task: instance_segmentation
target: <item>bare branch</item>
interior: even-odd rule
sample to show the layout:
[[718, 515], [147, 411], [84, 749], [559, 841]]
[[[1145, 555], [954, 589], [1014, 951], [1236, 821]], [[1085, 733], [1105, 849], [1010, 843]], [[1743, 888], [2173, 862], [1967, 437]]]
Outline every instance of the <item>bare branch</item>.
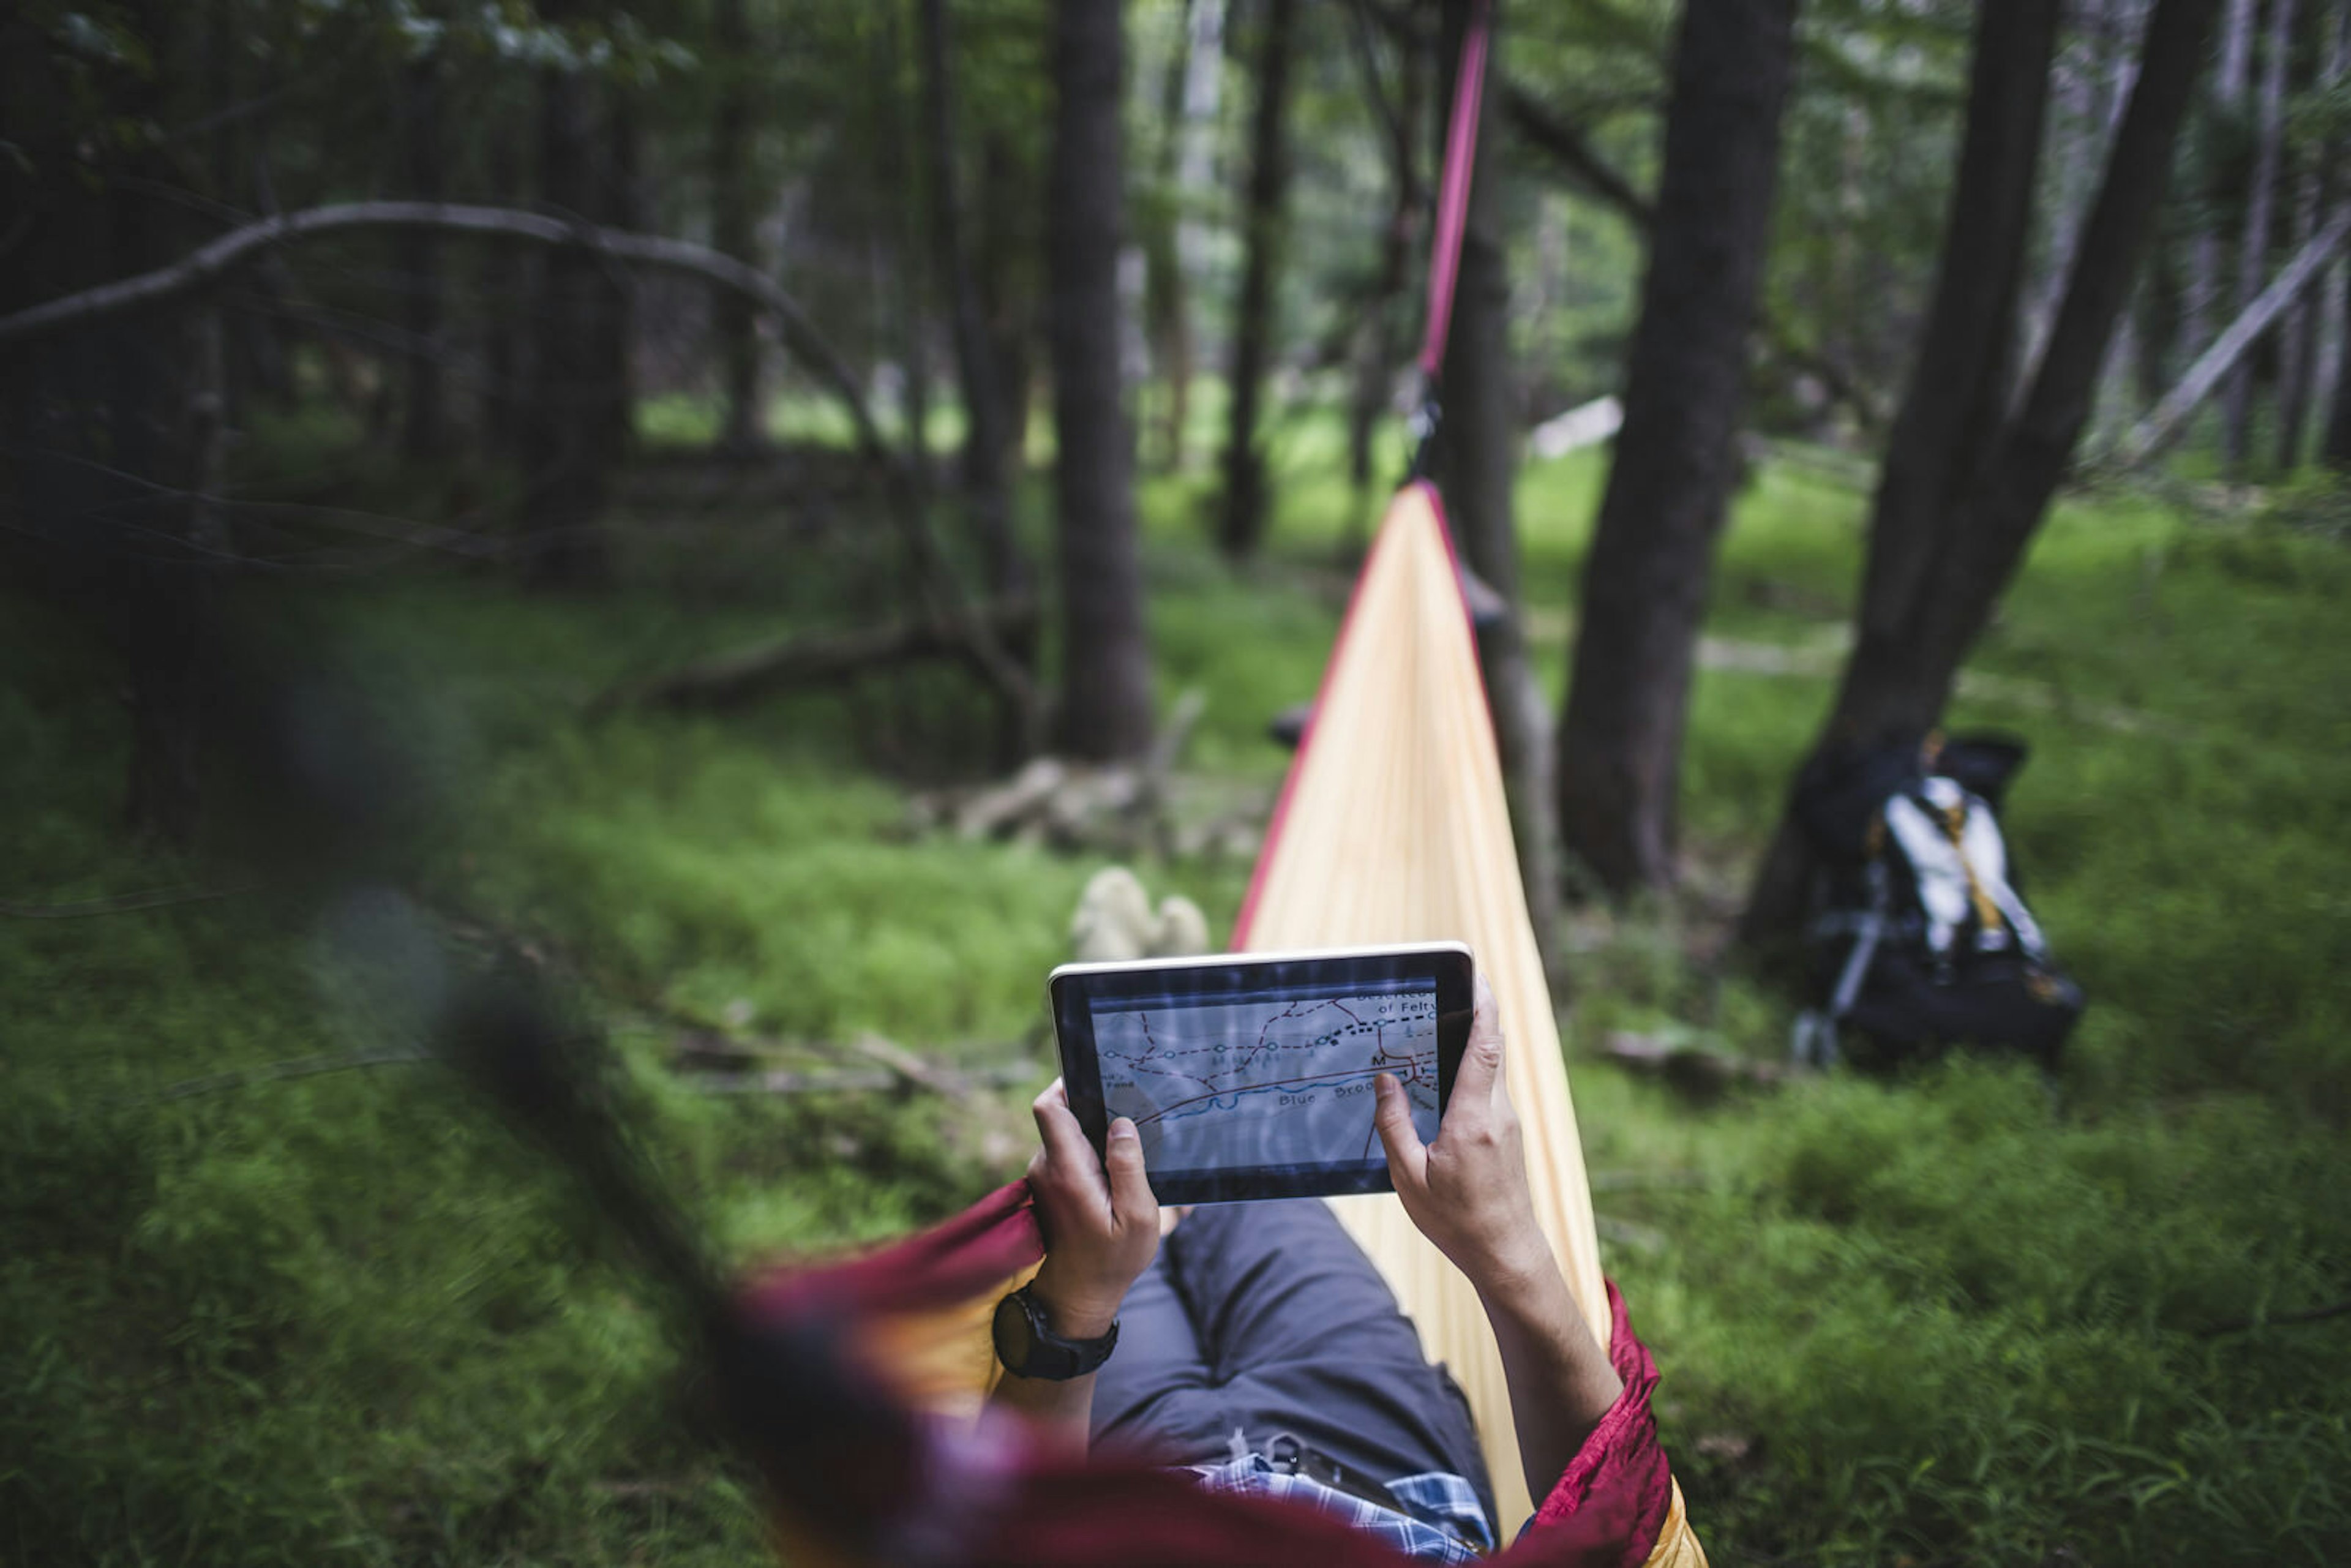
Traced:
[[1502, 107], [1514, 131], [1523, 141], [1554, 160], [1577, 184], [1620, 214], [1646, 235], [1654, 224], [1654, 204], [1637, 191], [1625, 176], [1591, 147], [1583, 129], [1563, 120], [1519, 83], [1502, 82]]
[[779, 322], [788, 343], [844, 406], [852, 418], [860, 449], [882, 466], [893, 521], [904, 536], [920, 574], [920, 591], [936, 616], [968, 649], [983, 674], [1021, 709], [1024, 730], [1034, 732], [1039, 710], [1032, 681], [960, 594], [951, 564], [927, 527], [921, 500], [902, 458], [888, 444], [849, 364], [787, 292], [761, 271], [708, 246], [507, 208], [414, 202], [374, 201], [326, 205], [276, 214], [225, 234], [171, 265], [0, 317], [0, 347], [26, 343], [122, 314], [163, 306], [195, 295], [286, 245], [329, 234], [413, 227], [584, 249], [602, 257], [692, 274], [748, 297]]
[[128, 912], [221, 899], [251, 891], [250, 884], [220, 888], [183, 888], [164, 889], [86, 901], [54, 904], [37, 904], [0, 899], [0, 915], [31, 919], [66, 919]]
[[369, 1052], [324, 1054], [211, 1074], [175, 1082], [156, 1092], [157, 1100], [171, 1101], [262, 1082], [313, 1076], [336, 1071], [378, 1066], [417, 1064], [435, 1060], [429, 1052], [411, 1048]]
[[2351, 209], [2346, 209], [2309, 242], [2265, 289], [2229, 325], [2157, 405], [2127, 433], [2112, 455], [2123, 467], [2134, 467], [2153, 458], [2176, 437], [2188, 420], [2255, 343], [2269, 325], [2321, 276], [2326, 264], [2351, 235]]

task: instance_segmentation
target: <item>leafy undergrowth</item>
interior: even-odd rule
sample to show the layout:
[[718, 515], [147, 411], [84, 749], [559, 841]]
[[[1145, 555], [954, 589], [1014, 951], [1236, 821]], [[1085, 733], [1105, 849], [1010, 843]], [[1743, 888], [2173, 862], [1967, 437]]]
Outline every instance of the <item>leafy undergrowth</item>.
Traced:
[[[2193, 522], [2124, 496], [2064, 507], [1985, 645], [1958, 720], [2018, 728], [2038, 749], [2013, 798], [2011, 834], [2045, 925], [2095, 1000], [2058, 1082], [1997, 1062], [1952, 1061], [1895, 1082], [1813, 1081], [1698, 1110], [1581, 1061], [1576, 1094], [1614, 1274], [1666, 1372], [1659, 1412], [1693, 1515], [1716, 1563], [2325, 1562], [2351, 1540], [2351, 1319], [2259, 1325], [2351, 1294], [2351, 715], [2340, 692], [2351, 558], [2305, 531]], [[218, 1073], [381, 1047], [392, 1027], [328, 954], [315, 918], [234, 897], [82, 919], [0, 921], [11, 1084], [0, 1139], [0, 1561], [412, 1563], [748, 1562], [763, 1550], [744, 1479], [709, 1447], [641, 1284], [566, 1189], [434, 1066], [402, 1062], [238, 1082]], [[690, 1213], [735, 1257], [813, 1251], [895, 1232], [966, 1203], [1019, 1162], [936, 1104], [865, 1096], [705, 1097], [662, 1065], [680, 1019], [815, 1048], [867, 1030], [970, 1061], [1041, 1061], [1040, 986], [1092, 860], [910, 835], [894, 782], [976, 754], [989, 723], [953, 679], [914, 678], [775, 700], [726, 717], [580, 716], [611, 681], [777, 631], [872, 609], [857, 548], [758, 517], [737, 530], [640, 526], [622, 550], [638, 590], [595, 599], [530, 598], [481, 576], [334, 588], [330, 618], [374, 696], [423, 713], [444, 823], [411, 870], [431, 900], [557, 954], [613, 1026], [644, 1140]], [[1784, 1004], [1699, 962], [1830, 689], [1826, 677], [1717, 661], [1698, 679], [1685, 798], [1697, 893], [1676, 905], [1576, 920], [1564, 961], [1572, 1054], [1621, 1028], [1675, 1032], [1761, 1057], [1782, 1051]], [[1284, 503], [1273, 557], [1237, 580], [1202, 549], [1195, 485], [1156, 480], [1147, 495], [1153, 631], [1164, 688], [1208, 694], [1188, 765], [1251, 789], [1280, 775], [1264, 718], [1311, 692], [1345, 582], [1332, 564], [1350, 515], [1324, 425], [1303, 422], [1276, 448]], [[125, 845], [112, 815], [127, 738], [103, 651], [57, 617], [12, 605], [0, 695], [0, 801], [16, 832], [8, 898], [83, 900], [229, 874]], [[1719, 564], [1711, 632], [1728, 642], [1833, 652], [1858, 548], [1864, 498], [1832, 472], [1788, 462], [1760, 472]], [[1554, 684], [1601, 463], [1586, 454], [1523, 476], [1530, 626]], [[1229, 921], [1247, 866], [1206, 858], [1144, 867]]]

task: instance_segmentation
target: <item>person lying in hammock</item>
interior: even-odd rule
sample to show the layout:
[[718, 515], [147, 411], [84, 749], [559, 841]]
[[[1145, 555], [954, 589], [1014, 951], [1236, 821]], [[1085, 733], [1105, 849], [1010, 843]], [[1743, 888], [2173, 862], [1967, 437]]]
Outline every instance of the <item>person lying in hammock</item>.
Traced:
[[[1444, 1368], [1429, 1364], [1384, 1281], [1322, 1201], [1302, 1200], [1215, 1205], [1186, 1212], [1165, 1234], [1134, 1124], [1114, 1120], [1099, 1160], [1056, 1082], [1033, 1105], [1042, 1145], [1029, 1168], [1048, 1252], [1021, 1304], [1027, 1322], [1050, 1338], [1017, 1334], [993, 1402], [1024, 1415], [1076, 1448], [1113, 1446], [1194, 1469], [1207, 1488], [1288, 1499], [1336, 1514], [1421, 1560], [1468, 1563], [1498, 1544], [1494, 1501], [1468, 1404]], [[1423, 1145], [1397, 1080], [1378, 1078], [1376, 1123], [1396, 1192], [1412, 1221], [1474, 1284], [1497, 1335], [1530, 1493], [1542, 1498], [1623, 1389], [1619, 1377], [1584, 1323], [1535, 1218], [1517, 1120], [1501, 1073], [1504, 1045], [1492, 994], [1480, 977], [1472, 1031], [1435, 1143]]]

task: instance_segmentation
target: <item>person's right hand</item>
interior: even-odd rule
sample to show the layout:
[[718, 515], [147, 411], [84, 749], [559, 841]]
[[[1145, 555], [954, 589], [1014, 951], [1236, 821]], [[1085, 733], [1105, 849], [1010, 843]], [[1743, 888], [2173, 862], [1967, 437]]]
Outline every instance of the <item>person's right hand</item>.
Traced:
[[1536, 1219], [1526, 1170], [1520, 1129], [1502, 1073], [1504, 1042], [1493, 994], [1482, 973], [1476, 980], [1475, 1019], [1435, 1143], [1424, 1145], [1412, 1120], [1412, 1104], [1396, 1077], [1383, 1072], [1375, 1081], [1378, 1099], [1375, 1121], [1395, 1190], [1414, 1224], [1484, 1292], [1557, 1269]]

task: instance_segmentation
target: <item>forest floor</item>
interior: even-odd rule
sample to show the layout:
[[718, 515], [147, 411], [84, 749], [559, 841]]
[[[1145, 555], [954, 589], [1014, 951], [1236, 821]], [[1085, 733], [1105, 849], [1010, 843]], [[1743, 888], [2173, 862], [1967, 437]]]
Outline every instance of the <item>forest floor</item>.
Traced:
[[[1804, 1079], [1697, 1106], [1599, 1058], [1620, 1030], [1765, 1060], [1785, 1052], [1787, 1004], [1715, 963], [1714, 949], [1830, 688], [1859, 554], [1865, 497], [1851, 476], [1793, 455], [1759, 467], [1720, 557], [1683, 776], [1687, 891], [1630, 912], [1575, 911], [1562, 930], [1562, 1019], [1606, 1258], [1665, 1373], [1657, 1408], [1692, 1516], [1716, 1563], [2325, 1563], [2351, 1546], [2351, 1317], [2247, 1327], [2351, 1297], [2351, 556], [2339, 542], [2115, 493], [2064, 503], [1971, 668], [1953, 723], [2014, 728], [2035, 750], [2011, 799], [2011, 842], [2044, 927], [2093, 999], [2054, 1086], [2016, 1064], [1961, 1060], [1895, 1081]], [[231, 897], [68, 919], [0, 918], [9, 1077], [0, 1136], [0, 1563], [702, 1563], [753, 1562], [762, 1549], [746, 1482], [711, 1451], [639, 1289], [558, 1185], [434, 1067], [393, 1061], [283, 1077], [238, 1071], [399, 1051], [397, 1023], [328, 940], [271, 901]], [[911, 787], [973, 774], [991, 722], [945, 671], [778, 699], [723, 716], [582, 711], [611, 684], [760, 638], [882, 612], [893, 557], [853, 492], [689, 483], [647, 464], [618, 530], [622, 591], [534, 597], [485, 569], [319, 573], [298, 585], [370, 698], [397, 708], [438, 783], [443, 816], [410, 870], [423, 894], [555, 955], [629, 1062], [645, 1145], [717, 1244], [738, 1260], [838, 1249], [951, 1212], [1020, 1166], [1022, 1095], [1049, 1075], [1040, 991], [1094, 856], [911, 828]], [[1265, 721], [1312, 692], [1345, 588], [1335, 546], [1353, 516], [1325, 423], [1286, 431], [1271, 558], [1235, 576], [1204, 545], [1204, 480], [1146, 482], [1151, 631], [1165, 694], [1197, 686], [1207, 701], [1181, 767], [1187, 798], [1228, 813], [1269, 797], [1286, 762]], [[104, 650], [55, 612], [13, 601], [0, 620], [0, 808], [16, 830], [5, 897], [53, 904], [227, 878], [125, 843], [116, 824], [128, 729]], [[680, 1036], [726, 1036], [814, 1074], [872, 1067], [852, 1041], [869, 1031], [935, 1059], [1027, 1078], [976, 1102], [885, 1092], [710, 1095], [671, 1067]], [[1527, 468], [1521, 486], [1529, 626], [1556, 697], [1577, 570], [1604, 464], [1591, 453]], [[344, 431], [293, 425], [256, 444], [257, 477], [286, 496], [352, 500]], [[1249, 868], [1231, 846], [1135, 862], [1153, 892], [1188, 893], [1226, 929]], [[365, 504], [423, 516], [461, 505], [384, 484]]]

